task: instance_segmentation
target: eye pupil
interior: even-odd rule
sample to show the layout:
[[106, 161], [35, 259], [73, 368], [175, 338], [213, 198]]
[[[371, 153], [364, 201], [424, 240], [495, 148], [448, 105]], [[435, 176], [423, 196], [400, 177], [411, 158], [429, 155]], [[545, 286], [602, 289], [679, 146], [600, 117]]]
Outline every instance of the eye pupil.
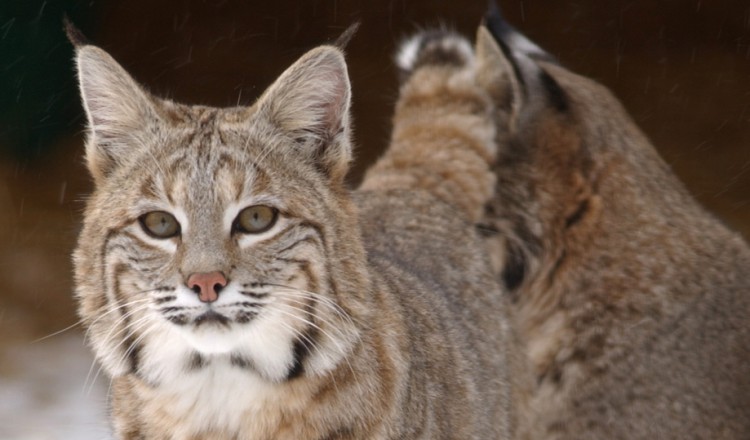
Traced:
[[139, 219], [142, 228], [147, 234], [153, 237], [163, 239], [174, 237], [180, 233], [180, 226], [174, 216], [164, 211], [154, 211], [142, 215]]
[[263, 205], [253, 205], [242, 210], [235, 221], [235, 229], [240, 232], [257, 234], [269, 230], [276, 222], [278, 211], [274, 208]]

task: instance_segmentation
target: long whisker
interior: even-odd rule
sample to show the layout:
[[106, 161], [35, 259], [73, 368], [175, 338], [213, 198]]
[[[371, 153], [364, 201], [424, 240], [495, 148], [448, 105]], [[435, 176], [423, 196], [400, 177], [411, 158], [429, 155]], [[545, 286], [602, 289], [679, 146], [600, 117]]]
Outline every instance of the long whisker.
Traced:
[[105, 313], [99, 316], [87, 326], [88, 328], [84, 336], [85, 339], [88, 338], [93, 327], [93, 325], [101, 319], [112, 313], [119, 312], [126, 307], [136, 305], [136, 307], [119, 316], [111, 326], [110, 331], [104, 338], [108, 338], [112, 331], [123, 322], [135, 313], [145, 310], [150, 306], [148, 298], [140, 300], [132, 301], [113, 308]]
[[87, 324], [89, 328], [100, 320], [113, 313], [116, 313], [124, 308], [132, 306], [137, 304], [141, 304], [152, 300], [149, 298], [142, 298], [135, 300], [131, 301], [121, 304], [115, 306], [111, 308], [105, 312], [101, 314], [94, 320]]
[[[80, 319], [72, 324], [62, 329], [29, 342], [29, 344], [35, 344], [45, 340], [61, 334], [85, 323], [83, 319]], [[88, 325], [90, 325], [107, 315], [126, 305], [131, 305], [138, 302], [143, 301], [149, 301], [148, 297], [143, 299], [134, 301], [121, 306], [119, 306], [114, 309], [108, 311], [102, 315], [99, 316], [93, 321]], [[155, 289], [149, 289], [141, 291], [132, 293], [136, 295], [157, 290]]]
[[275, 283], [267, 283], [268, 285], [282, 289], [286, 293], [294, 293], [311, 297], [313, 299], [319, 303], [325, 305], [331, 309], [337, 314], [349, 321], [351, 325], [362, 324], [359, 322], [354, 323], [354, 319], [351, 315], [332, 299], [321, 294], [315, 292]]
[[52, 333], [29, 342], [30, 345], [38, 343], [45, 340], [61, 334], [81, 325], [84, 321], [81, 319], [70, 325], [60, 330], [56, 331]]
[[[116, 329], [125, 321], [134, 314], [139, 312], [148, 308], [150, 304], [143, 304], [138, 307], [121, 316], [118, 320], [113, 323], [108, 333], [104, 337], [104, 345], [108, 344], [113, 338], [128, 330], [128, 328], [126, 327], [121, 328], [115, 332]], [[85, 390], [96, 364], [96, 360], [93, 360], [84, 382], [84, 390]], [[139, 319], [136, 323], [140, 322]]]
[[[113, 313], [115, 313], [126, 307], [129, 307], [136, 304], [140, 304], [151, 301], [151, 298], [148, 297], [144, 298], [139, 298], [122, 304], [118, 304], [112, 307], [104, 313], [100, 314], [97, 318], [90, 323], [87, 324], [87, 329], [84, 335], [84, 339], [87, 339], [94, 324], [100, 320]], [[132, 292], [131, 295], [140, 295], [146, 293], [151, 293], [157, 291], [159, 287], [154, 288], [146, 289], [140, 291]]]
[[[129, 328], [122, 328], [112, 336], [112, 338], [125, 332], [132, 334], [137, 330], [140, 330], [139, 326], [145, 322], [148, 324], [149, 316], [144, 316], [133, 322]], [[100, 364], [99, 367], [91, 380], [88, 393], [90, 393], [99, 375], [103, 369], [103, 365]], [[115, 351], [128, 341], [127, 337], [124, 337], [119, 343], [114, 346], [112, 350]], [[85, 382], [84, 383], [84, 391], [89, 379], [89, 378], [94, 366], [92, 363], [92, 368], [90, 369]], [[121, 358], [119, 362], [125, 362], [127, 355], [126, 355]], [[109, 343], [109, 339], [107, 343]]]
[[[140, 335], [135, 340], [131, 342], [128, 348], [121, 358], [119, 362], [124, 363], [132, 351], [138, 344], [142, 340], [150, 333], [158, 328], [155, 322], [151, 322], [135, 329], [139, 331]], [[92, 390], [98, 376], [104, 367], [100, 366], [91, 384]], [[107, 396], [109, 396], [111, 391], [112, 382], [111, 380], [107, 392]], [[115, 347], [117, 348], [128, 340], [125, 338]], [[138, 321], [139, 326], [146, 316], [145, 317]]]
[[[301, 307], [298, 307], [291, 304], [284, 304], [287, 306], [299, 311], [312, 318], [315, 318], [319, 320], [331, 327], [331, 329], [337, 332], [338, 336], [342, 339], [347, 339], [343, 331], [337, 327], [335, 323], [326, 317], [321, 315], [318, 315], [312, 312]], [[294, 297], [286, 297], [285, 299], [287, 300], [306, 307], [308, 303]]]
[[[296, 337], [304, 339], [311, 348], [311, 350], [319, 351], [320, 349], [319, 344], [312, 340], [300, 330], [294, 328], [290, 325], [280, 320], [279, 324], [288, 330]], [[339, 391], [338, 384], [333, 370], [327, 373], [331, 378], [334, 387], [338, 393]]]
[[[314, 328], [324, 334], [336, 347], [336, 348], [342, 356], [355, 379], [355, 382], [359, 383], [358, 376], [348, 358], [348, 353], [334, 337], [324, 329], [313, 322], [305, 318], [286, 311], [281, 308], [276, 308], [276, 310], [283, 314], [299, 321]], [[310, 314], [307, 311], [288, 304], [283, 304], [294, 310]], [[342, 339], [346, 339], [344, 334], [340, 330], [333, 326], [332, 329], [337, 331]]]

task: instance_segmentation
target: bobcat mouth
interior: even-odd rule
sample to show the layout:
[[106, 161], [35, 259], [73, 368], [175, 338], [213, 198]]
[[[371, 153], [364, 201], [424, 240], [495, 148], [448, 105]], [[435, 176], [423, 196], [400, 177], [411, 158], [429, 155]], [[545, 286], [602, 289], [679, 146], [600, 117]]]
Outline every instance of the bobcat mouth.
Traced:
[[204, 325], [216, 325], [228, 327], [230, 323], [229, 318], [213, 310], [208, 310], [194, 319], [194, 323], [196, 328]]

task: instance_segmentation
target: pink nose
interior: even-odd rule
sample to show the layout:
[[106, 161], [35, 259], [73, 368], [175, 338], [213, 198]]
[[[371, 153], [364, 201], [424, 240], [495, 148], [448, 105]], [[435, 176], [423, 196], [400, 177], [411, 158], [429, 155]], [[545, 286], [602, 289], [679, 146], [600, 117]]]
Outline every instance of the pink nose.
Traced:
[[200, 301], [208, 303], [216, 301], [219, 293], [228, 283], [224, 275], [218, 271], [213, 272], [203, 273], [194, 273], [189, 276], [187, 283], [188, 287], [198, 294]]

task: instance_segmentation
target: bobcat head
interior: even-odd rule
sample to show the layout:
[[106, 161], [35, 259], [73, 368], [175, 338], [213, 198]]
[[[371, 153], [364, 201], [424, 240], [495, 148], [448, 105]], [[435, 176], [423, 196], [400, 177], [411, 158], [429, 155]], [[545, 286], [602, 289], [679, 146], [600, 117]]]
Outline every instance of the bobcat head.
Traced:
[[346, 355], [359, 336], [354, 321], [364, 316], [360, 302], [366, 277], [354, 210], [342, 183], [351, 159], [349, 111], [350, 85], [341, 50], [330, 46], [315, 48], [290, 67], [252, 106], [221, 109], [179, 104], [152, 96], [138, 84], [104, 51], [89, 44], [78, 44], [76, 57], [81, 91], [88, 120], [86, 159], [96, 187], [87, 204], [83, 229], [74, 256], [80, 312], [100, 362], [112, 377], [131, 372], [154, 384], [171, 378], [174, 368], [190, 370], [217, 360], [254, 371], [264, 379], [275, 383], [302, 374], [315, 374], [330, 370]]

